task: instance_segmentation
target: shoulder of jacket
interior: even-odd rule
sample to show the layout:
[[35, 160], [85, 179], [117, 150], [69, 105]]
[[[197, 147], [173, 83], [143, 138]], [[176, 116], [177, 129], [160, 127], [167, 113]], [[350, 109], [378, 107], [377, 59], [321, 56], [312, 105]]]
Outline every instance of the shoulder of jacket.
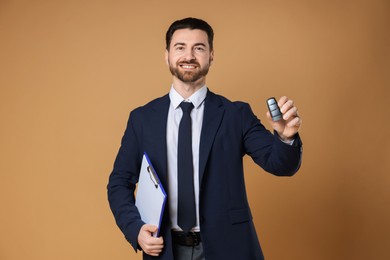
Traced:
[[241, 101], [233, 101], [229, 99], [224, 96], [218, 94], [212, 93], [216, 98], [220, 100], [220, 101], [225, 107], [233, 109], [241, 109], [250, 107], [250, 106], [247, 102]]
[[138, 107], [132, 110], [131, 113], [141, 113], [157, 107], [157, 108], [164, 105], [165, 104], [169, 104], [169, 97], [167, 93], [166, 95], [154, 99], [150, 101], [144, 105]]

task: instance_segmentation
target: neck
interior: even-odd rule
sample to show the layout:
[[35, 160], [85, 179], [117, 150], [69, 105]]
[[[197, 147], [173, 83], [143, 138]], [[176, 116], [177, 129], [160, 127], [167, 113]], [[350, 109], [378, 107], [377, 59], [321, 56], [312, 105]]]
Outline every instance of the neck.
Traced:
[[175, 77], [173, 78], [173, 82], [172, 84], [176, 91], [185, 99], [189, 98], [194, 93], [205, 85], [205, 80], [204, 78], [199, 80], [200, 81], [192, 82], [183, 82], [178, 79]]

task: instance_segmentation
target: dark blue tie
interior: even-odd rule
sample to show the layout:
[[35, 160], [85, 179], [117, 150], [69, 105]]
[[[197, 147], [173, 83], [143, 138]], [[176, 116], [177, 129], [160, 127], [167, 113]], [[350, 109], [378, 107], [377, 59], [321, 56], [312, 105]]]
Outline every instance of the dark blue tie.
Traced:
[[194, 106], [189, 102], [183, 102], [179, 105], [183, 111], [183, 115], [179, 125], [178, 144], [178, 224], [182, 230], [188, 232], [195, 226], [196, 222], [195, 197], [194, 193], [193, 168], [192, 147], [191, 120], [190, 113]]

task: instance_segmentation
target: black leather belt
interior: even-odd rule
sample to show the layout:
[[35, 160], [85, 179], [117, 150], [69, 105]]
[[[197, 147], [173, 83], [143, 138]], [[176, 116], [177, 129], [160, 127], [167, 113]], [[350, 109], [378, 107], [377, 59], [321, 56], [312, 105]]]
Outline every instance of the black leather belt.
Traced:
[[174, 243], [185, 246], [198, 246], [201, 241], [200, 232], [190, 232], [176, 231], [172, 231], [172, 239], [173, 243]]

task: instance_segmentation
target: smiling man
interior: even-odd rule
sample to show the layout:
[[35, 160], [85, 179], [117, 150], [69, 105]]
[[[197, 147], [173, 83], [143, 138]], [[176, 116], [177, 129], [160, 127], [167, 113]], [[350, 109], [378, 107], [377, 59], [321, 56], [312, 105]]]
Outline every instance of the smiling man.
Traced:
[[205, 78], [209, 70], [209, 68], [213, 59], [213, 52], [208, 41], [208, 36], [205, 31], [198, 29], [181, 29], [175, 31], [171, 39], [166, 51], [166, 61], [173, 76], [173, 86], [180, 85], [180, 88], [188, 89], [189, 94], [196, 92], [200, 88], [204, 86], [205, 82]]
[[[191, 259], [219, 260], [224, 259], [264, 259], [254, 226], [246, 194], [243, 171], [243, 155], [250, 155], [255, 163], [270, 173], [281, 176], [291, 176], [299, 169], [301, 160], [301, 142], [298, 132], [302, 122], [293, 101], [283, 96], [278, 102], [284, 119], [275, 122], [267, 115], [270, 124], [274, 130], [274, 134], [267, 130], [256, 117], [247, 103], [231, 101], [210, 91], [206, 85], [206, 77], [214, 58], [213, 43], [214, 33], [209, 24], [202, 20], [194, 18], [186, 18], [174, 22], [167, 31], [165, 60], [173, 77], [172, 85], [168, 94], [132, 111], [128, 123], [108, 184], [108, 196], [111, 208], [120, 229], [136, 251], [142, 249], [144, 259], [186, 260]], [[136, 206], [134, 191], [138, 181], [143, 152], [147, 153], [167, 193], [167, 201], [161, 225], [160, 237], [154, 237], [157, 227], [143, 222]]]

